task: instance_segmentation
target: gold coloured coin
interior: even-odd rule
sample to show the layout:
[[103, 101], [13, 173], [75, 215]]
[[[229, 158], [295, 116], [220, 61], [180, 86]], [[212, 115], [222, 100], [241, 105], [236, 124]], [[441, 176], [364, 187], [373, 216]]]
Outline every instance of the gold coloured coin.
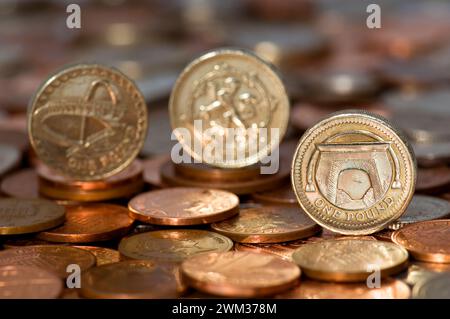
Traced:
[[309, 244], [302, 246], [295, 251], [292, 256], [293, 260], [300, 266], [305, 275], [314, 279], [339, 282], [350, 282], [365, 281], [372, 272], [378, 269], [383, 277], [391, 275], [399, 272], [407, 266], [408, 258], [408, 252], [402, 247], [392, 243], [368, 240], [341, 239], [343, 240], [327, 240]]
[[311, 236], [322, 229], [302, 211], [299, 207], [283, 206], [264, 206], [257, 208], [252, 208], [241, 210], [238, 216], [210, 225], [213, 230], [226, 236], [237, 242], [244, 243], [275, 243], [291, 241]]
[[0, 199], [0, 235], [22, 234], [43, 231], [57, 226], [63, 223], [65, 219], [65, 208], [49, 200], [33, 199]]
[[153, 231], [130, 236], [123, 239], [119, 245], [119, 251], [123, 256], [134, 259], [142, 259], [160, 260], [174, 262], [180, 262], [190, 256], [201, 253], [210, 252], [224, 252], [233, 249], [233, 242], [228, 238], [220, 234], [203, 230], [184, 229], [182, 230], [167, 230]]
[[184, 188], [180, 187], [160, 190], [152, 191], [138, 195], [130, 201], [128, 207], [130, 211], [130, 216], [143, 222], [161, 225], [190, 225], [210, 223], [223, 220], [239, 213], [239, 198], [234, 194], [226, 191], [210, 189], [192, 188]]
[[28, 129], [31, 143], [37, 155], [45, 164], [59, 172], [75, 180], [97, 180], [111, 176], [125, 169], [134, 159], [138, 154], [143, 145], [147, 131], [147, 110], [144, 98], [135, 84], [123, 74], [117, 70], [108, 67], [95, 64], [81, 64], [68, 67], [51, 76], [39, 89], [33, 98], [28, 116]]
[[292, 182], [298, 201], [308, 215], [320, 225], [335, 232], [348, 235], [364, 235], [373, 233], [384, 228], [402, 215], [406, 209], [413, 195], [416, 178], [416, 165], [414, 155], [409, 144], [402, 134], [383, 118], [363, 111], [349, 110], [334, 114], [320, 122], [306, 132], [300, 140], [292, 164]]
[[[186, 67], [176, 82], [170, 98], [169, 107], [172, 127], [177, 138], [185, 150], [195, 159], [213, 166], [228, 168], [237, 168], [251, 165], [256, 163], [266, 156], [279, 144], [286, 130], [289, 116], [289, 101], [283, 84], [271, 66], [255, 55], [245, 51], [234, 49], [220, 49], [209, 52], [195, 60]], [[259, 149], [253, 150], [253, 146], [258, 145], [259, 135], [259, 129], [267, 129], [267, 135]], [[216, 143], [212, 135], [220, 136], [224, 139], [221, 147], [215, 147]], [[251, 129], [255, 134], [232, 133], [231, 129], [247, 132]], [[187, 141], [185, 133], [187, 129], [192, 137]], [[278, 129], [278, 138], [274, 135], [271, 129]], [[196, 145], [200, 145], [206, 151], [200, 152]], [[206, 134], [210, 131], [214, 135]], [[212, 150], [209, 155], [208, 149]]]

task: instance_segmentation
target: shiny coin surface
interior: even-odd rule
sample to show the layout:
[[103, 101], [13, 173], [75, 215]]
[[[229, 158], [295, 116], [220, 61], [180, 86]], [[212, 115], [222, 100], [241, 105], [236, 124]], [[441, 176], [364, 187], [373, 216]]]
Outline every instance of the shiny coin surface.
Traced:
[[256, 200], [261, 202], [277, 204], [293, 204], [297, 205], [297, 199], [295, 194], [290, 183], [275, 189], [257, 193], [252, 194], [252, 197]]
[[222, 252], [231, 250], [233, 247], [233, 242], [228, 238], [222, 235], [213, 232], [201, 230], [161, 230], [159, 231], [153, 231], [130, 236], [122, 239], [119, 245], [119, 250], [122, 255], [129, 258], [138, 259], [144, 259], [161, 260], [179, 262], [190, 256], [201, 253], [210, 252]]
[[2, 176], [13, 168], [17, 165], [18, 165], [21, 157], [20, 151], [17, 148], [7, 145], [0, 144], [0, 176]]
[[[234, 168], [248, 166], [259, 161], [278, 145], [286, 131], [289, 115], [289, 101], [283, 84], [270, 65], [254, 55], [243, 51], [232, 49], [220, 49], [205, 54], [188, 65], [177, 80], [171, 95], [169, 106], [172, 127], [177, 138], [185, 150], [195, 159], [214, 166], [228, 168]], [[216, 147], [216, 142], [208, 132], [214, 132], [214, 135], [223, 137], [222, 147]], [[267, 130], [267, 135], [264, 140], [258, 139], [260, 128]], [[236, 130], [259, 133], [244, 135], [240, 134], [231, 136]], [[200, 153], [194, 145], [202, 145], [205, 150], [213, 148], [210, 153], [206, 151]], [[188, 142], [183, 133], [188, 130], [191, 137]], [[272, 129], [278, 129], [278, 138], [274, 137]], [[260, 140], [259, 149], [250, 146], [256, 146]]]
[[35, 266], [52, 272], [62, 278], [66, 278], [69, 274], [67, 271], [67, 266], [71, 264], [76, 264], [80, 267], [81, 271], [85, 271], [95, 265], [96, 261], [95, 256], [90, 252], [77, 248], [65, 246], [50, 246], [29, 246], [13, 248], [2, 251], [0, 251], [0, 266], [10, 265], [23, 266]]
[[131, 299], [146, 298], [177, 298], [180, 294], [180, 290], [178, 268], [176, 264], [164, 263], [149, 260], [143, 261], [127, 261], [96, 267], [89, 270], [83, 274], [80, 293], [85, 298]]
[[65, 208], [51, 201], [38, 199], [0, 199], [0, 235], [23, 234], [41, 231], [58, 226], [64, 222], [65, 218]]
[[408, 252], [400, 246], [391, 243], [369, 240], [363, 240], [343, 239], [341, 240], [327, 240], [309, 244], [299, 247], [293, 254], [293, 259], [307, 276], [314, 279], [339, 282], [349, 282], [366, 281], [369, 274], [373, 271], [376, 266], [380, 271], [382, 276], [388, 276], [399, 272], [407, 266], [408, 256]]
[[128, 210], [121, 206], [109, 204], [91, 204], [93, 205], [69, 206], [66, 209], [66, 222], [61, 226], [38, 234], [37, 238], [48, 241], [57, 242], [82, 243], [110, 240], [125, 235], [131, 227], [133, 223], [133, 219], [128, 216]]
[[89, 246], [73, 246], [80, 249], [86, 250], [92, 253], [96, 258], [96, 265], [99, 266], [120, 262], [120, 253], [116, 250], [108, 248], [103, 247]]
[[213, 230], [226, 236], [237, 242], [246, 243], [272, 243], [285, 242], [307, 237], [319, 232], [321, 228], [302, 211], [299, 207], [292, 206], [283, 206], [265, 206], [257, 208], [250, 208], [241, 210], [237, 216], [211, 225]]
[[11, 265], [9, 266], [0, 266], [0, 299], [53, 299], [59, 297], [62, 291], [63, 286], [60, 278], [54, 274], [46, 270], [41, 269], [37, 267]]
[[382, 229], [402, 215], [413, 195], [416, 178], [416, 167], [414, 155], [408, 143], [397, 130], [381, 117], [361, 111], [350, 110], [335, 114], [320, 122], [306, 132], [299, 142], [292, 164], [292, 184], [300, 204], [307, 214], [320, 225], [335, 232], [348, 235], [360, 235], [369, 234]]
[[400, 280], [388, 278], [384, 278], [380, 284], [380, 288], [369, 288], [366, 283], [333, 283], [309, 280], [302, 281], [298, 287], [285, 293], [278, 295], [277, 298], [288, 299], [407, 299], [410, 297], [411, 293], [409, 286]]
[[170, 188], [168, 189], [158, 190], [145, 193], [135, 196], [129, 203], [130, 216], [138, 220], [154, 224], [165, 225], [190, 225], [210, 223], [217, 221], [223, 220], [239, 213], [239, 199], [236, 195], [229, 192], [219, 190], [195, 188]]
[[35, 94], [28, 117], [28, 129], [32, 145], [38, 156], [45, 164], [67, 176], [79, 180], [92, 180], [105, 178], [123, 170], [132, 162], [142, 148], [147, 130], [147, 108], [143, 97], [134, 83], [119, 71], [104, 66], [93, 64], [82, 64], [69, 67], [51, 76]]
[[435, 220], [416, 223], [406, 226], [396, 231], [392, 235], [392, 240], [396, 243], [407, 249], [415, 259], [428, 262], [439, 263], [450, 263], [450, 219], [444, 220]]
[[450, 274], [448, 273], [429, 277], [416, 284], [413, 289], [413, 298], [422, 299], [450, 299]]
[[429, 196], [421, 195], [415, 195], [409, 205], [405, 213], [396, 221], [388, 226], [391, 230], [392, 229], [396, 230], [408, 224], [429, 220], [438, 219], [444, 218], [450, 216], [450, 202], [439, 198]]
[[191, 257], [183, 262], [181, 266], [181, 273], [183, 281], [188, 285], [200, 291], [216, 295], [234, 297], [257, 297], [275, 294], [289, 289], [295, 286], [300, 276], [301, 271], [295, 264], [271, 255], [250, 253], [248, 252], [227, 252], [223, 253], [213, 253], [203, 254]]

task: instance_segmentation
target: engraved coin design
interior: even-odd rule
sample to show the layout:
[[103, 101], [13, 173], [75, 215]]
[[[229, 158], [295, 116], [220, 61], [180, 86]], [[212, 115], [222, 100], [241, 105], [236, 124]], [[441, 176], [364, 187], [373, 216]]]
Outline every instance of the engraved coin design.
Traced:
[[320, 225], [335, 232], [348, 235], [360, 235], [369, 234], [382, 229], [402, 215], [406, 209], [413, 195], [416, 178], [416, 165], [414, 155], [403, 135], [384, 119], [378, 116], [361, 111], [350, 110], [331, 115], [308, 130], [300, 140], [292, 163], [292, 184], [298, 200], [305, 212]]
[[[289, 101], [283, 83], [270, 65], [254, 55], [245, 51], [230, 49], [220, 49], [205, 54], [188, 65], [177, 80], [170, 98], [169, 108], [172, 127], [187, 129], [194, 141], [186, 141], [181, 131], [175, 131], [175, 134], [185, 150], [195, 159], [214, 166], [226, 168], [234, 168], [246, 166], [256, 163], [278, 145], [286, 130], [289, 116]], [[256, 134], [234, 134], [228, 129], [250, 130]], [[224, 145], [217, 146], [212, 136], [224, 136]], [[259, 131], [260, 127], [268, 129], [267, 136], [260, 136]], [[206, 152], [200, 153], [194, 145], [202, 145]], [[271, 129], [278, 129], [278, 138], [274, 137]], [[259, 140], [260, 146], [258, 150], [252, 150]], [[211, 149], [211, 154], [207, 154], [206, 149]], [[201, 128], [194, 124], [201, 123]], [[203, 133], [207, 131], [212, 134]]]
[[130, 236], [123, 239], [119, 245], [119, 251], [123, 256], [134, 259], [144, 259], [161, 260], [175, 262], [180, 262], [190, 256], [201, 253], [210, 252], [222, 252], [231, 250], [233, 247], [233, 242], [228, 238], [222, 235], [213, 232], [201, 230], [161, 230], [159, 231], [153, 231]]
[[75, 180], [92, 180], [101, 179], [116, 174], [128, 166], [138, 154], [143, 145], [147, 129], [147, 111], [145, 102], [143, 97], [134, 83], [124, 75], [115, 69], [95, 64], [82, 64], [69, 67], [53, 75], [43, 84], [34, 97], [28, 117], [28, 127], [31, 143], [38, 157], [48, 166]]
[[302, 246], [295, 251], [292, 256], [293, 260], [299, 265], [304, 273], [309, 277], [320, 280], [342, 282], [350, 282], [365, 281], [369, 274], [373, 273], [376, 267], [380, 272], [380, 276], [388, 276], [399, 272], [407, 266], [408, 256], [408, 252], [402, 247], [392, 243], [369, 240], [343, 239], [341, 240], [327, 240], [309, 244]]

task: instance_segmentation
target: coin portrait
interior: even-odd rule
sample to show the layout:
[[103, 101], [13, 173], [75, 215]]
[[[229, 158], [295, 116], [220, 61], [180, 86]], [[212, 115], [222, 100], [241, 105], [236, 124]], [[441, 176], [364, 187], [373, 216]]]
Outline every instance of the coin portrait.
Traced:
[[382, 229], [387, 225], [401, 216], [406, 209], [413, 195], [416, 178], [416, 164], [414, 154], [409, 144], [400, 132], [380, 116], [361, 111], [350, 110], [334, 114], [318, 123], [307, 131], [300, 140], [292, 164], [292, 184], [298, 200], [305, 212], [320, 225], [335, 232], [348, 235], [363, 235], [372, 233]]

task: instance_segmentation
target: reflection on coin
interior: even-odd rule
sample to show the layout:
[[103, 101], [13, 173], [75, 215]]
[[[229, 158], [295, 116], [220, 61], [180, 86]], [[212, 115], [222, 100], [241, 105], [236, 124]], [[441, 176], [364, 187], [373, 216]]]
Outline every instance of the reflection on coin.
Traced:
[[391, 243], [369, 240], [341, 239], [343, 240], [332, 240], [322, 241], [305, 245], [298, 248], [293, 254], [293, 259], [301, 268], [304, 273], [309, 277], [320, 280], [340, 282], [350, 282], [365, 281], [369, 275], [375, 270], [379, 270], [382, 276], [388, 276], [399, 272], [407, 266], [408, 256], [408, 252], [400, 246]]
[[38, 199], [0, 199], [0, 235], [22, 234], [36, 232], [55, 227], [63, 223], [65, 218], [65, 208], [50, 201]]
[[396, 243], [407, 249], [415, 259], [428, 262], [437, 263], [450, 263], [450, 219], [445, 220], [436, 220], [420, 222], [408, 225], [396, 231], [392, 235], [392, 240]]
[[450, 299], [450, 276], [449, 272], [444, 274], [429, 277], [418, 283], [413, 287], [413, 298], [422, 299]]
[[369, 234], [382, 229], [402, 215], [413, 195], [416, 176], [416, 168], [414, 156], [408, 143], [399, 132], [381, 117], [361, 111], [350, 110], [335, 114], [320, 122], [306, 132], [300, 141], [292, 163], [292, 183], [300, 205], [318, 224], [335, 232], [348, 235], [358, 235]]
[[153, 191], [138, 195], [132, 199], [129, 203], [130, 216], [141, 221], [161, 225], [190, 225], [210, 223], [228, 218], [238, 213], [239, 198], [234, 194], [224, 191], [211, 189], [191, 188], [183, 188], [179, 187]]
[[213, 253], [203, 254], [191, 257], [183, 262], [181, 266], [181, 273], [183, 280], [190, 286], [200, 291], [221, 296], [238, 297], [259, 297], [279, 293], [295, 286], [301, 274], [300, 269], [294, 264], [274, 256], [263, 254], [258, 254], [246, 252], [227, 252], [223, 253]]
[[[269, 154], [279, 143], [287, 128], [289, 113], [289, 101], [283, 84], [270, 65], [254, 55], [243, 51], [232, 49], [220, 49], [205, 54], [188, 65], [177, 80], [170, 99], [169, 106], [172, 128], [177, 129], [174, 133], [186, 151], [195, 159], [213, 166], [228, 168], [244, 167], [256, 163]], [[242, 138], [232, 137], [229, 129], [242, 130], [268, 129], [264, 142], [255, 134], [249, 134]], [[206, 130], [213, 132], [224, 139], [222, 147], [216, 147], [214, 139], [205, 134]], [[194, 145], [203, 145], [204, 150], [212, 148], [211, 152], [199, 152]], [[188, 130], [193, 144], [186, 140], [183, 133]], [[274, 137], [272, 129], [278, 129], [278, 138]], [[259, 149], [252, 150], [256, 143], [260, 142]], [[201, 128], [195, 125], [201, 123]]]
[[67, 271], [67, 266], [71, 264], [77, 264], [82, 271], [86, 270], [95, 265], [96, 261], [95, 256], [90, 252], [74, 247], [50, 245], [48, 246], [29, 246], [13, 248], [2, 251], [0, 251], [0, 266], [9, 265], [18, 265], [34, 266], [42, 268], [52, 272], [63, 278], [67, 277], [69, 274]]
[[222, 252], [231, 250], [233, 246], [233, 242], [228, 238], [222, 235], [212, 232], [201, 230], [161, 230], [159, 231], [153, 231], [130, 236], [122, 239], [119, 245], [119, 252], [126, 257], [136, 259], [143, 259], [162, 260], [174, 262], [181, 262], [186, 258], [193, 255], [206, 252]]
[[276, 204], [297, 204], [297, 200], [294, 192], [290, 183], [281, 186], [281, 187], [263, 192], [256, 193], [252, 194], [253, 198], [258, 201]]
[[74, 179], [81, 180], [90, 180], [101, 179], [116, 174], [128, 166], [138, 154], [143, 144], [147, 130], [147, 108], [143, 97], [133, 82], [117, 70], [94, 64], [81, 64], [66, 68], [50, 77], [37, 92], [33, 100], [28, 119], [28, 129], [32, 145], [38, 156], [46, 165]]
[[19, 164], [20, 159], [21, 155], [18, 149], [14, 147], [8, 145], [4, 145], [0, 144], [0, 176], [2, 176], [13, 168], [17, 165]]
[[91, 204], [93, 205], [71, 206], [67, 207], [66, 218], [65, 223], [61, 226], [38, 234], [37, 238], [48, 241], [59, 242], [81, 243], [102, 241], [109, 240], [125, 235], [128, 231], [133, 223], [133, 219], [128, 216], [128, 210], [122, 206], [107, 204]]
[[96, 267], [89, 270], [82, 276], [82, 280], [80, 293], [83, 297], [90, 298], [125, 299], [152, 298], [178, 298], [180, 291], [178, 269], [177, 264], [163, 263], [149, 260], [145, 261], [135, 260], [137, 261], [127, 261]]
[[2, 180], [1, 185], [1, 192], [10, 197], [19, 198], [26, 198], [31, 199], [39, 197], [38, 182], [38, 178], [35, 169], [24, 169], [19, 171], [12, 173], [8, 175]]
[[264, 207], [244, 209], [240, 211], [239, 215], [224, 221], [212, 224], [211, 226], [213, 230], [230, 238], [235, 242], [248, 243], [274, 243], [290, 241], [308, 237], [318, 232], [321, 228], [304, 213], [299, 207], [292, 206], [264, 206]]
[[428, 220], [439, 219], [446, 217], [450, 215], [450, 202], [445, 200], [434, 197], [422, 195], [415, 195], [411, 201], [405, 213], [397, 220], [393, 223], [388, 226], [391, 229], [395, 230], [399, 229], [407, 224], [419, 222]]
[[60, 278], [52, 273], [36, 267], [11, 265], [9, 266], [0, 266], [0, 299], [52, 299], [56, 298], [61, 294], [62, 288], [62, 282]]
[[74, 247], [89, 251], [90, 252], [96, 257], [96, 265], [99, 266], [105, 265], [107, 264], [116, 263], [120, 261], [120, 253], [116, 250], [108, 248], [103, 247], [89, 246], [74, 246]]

